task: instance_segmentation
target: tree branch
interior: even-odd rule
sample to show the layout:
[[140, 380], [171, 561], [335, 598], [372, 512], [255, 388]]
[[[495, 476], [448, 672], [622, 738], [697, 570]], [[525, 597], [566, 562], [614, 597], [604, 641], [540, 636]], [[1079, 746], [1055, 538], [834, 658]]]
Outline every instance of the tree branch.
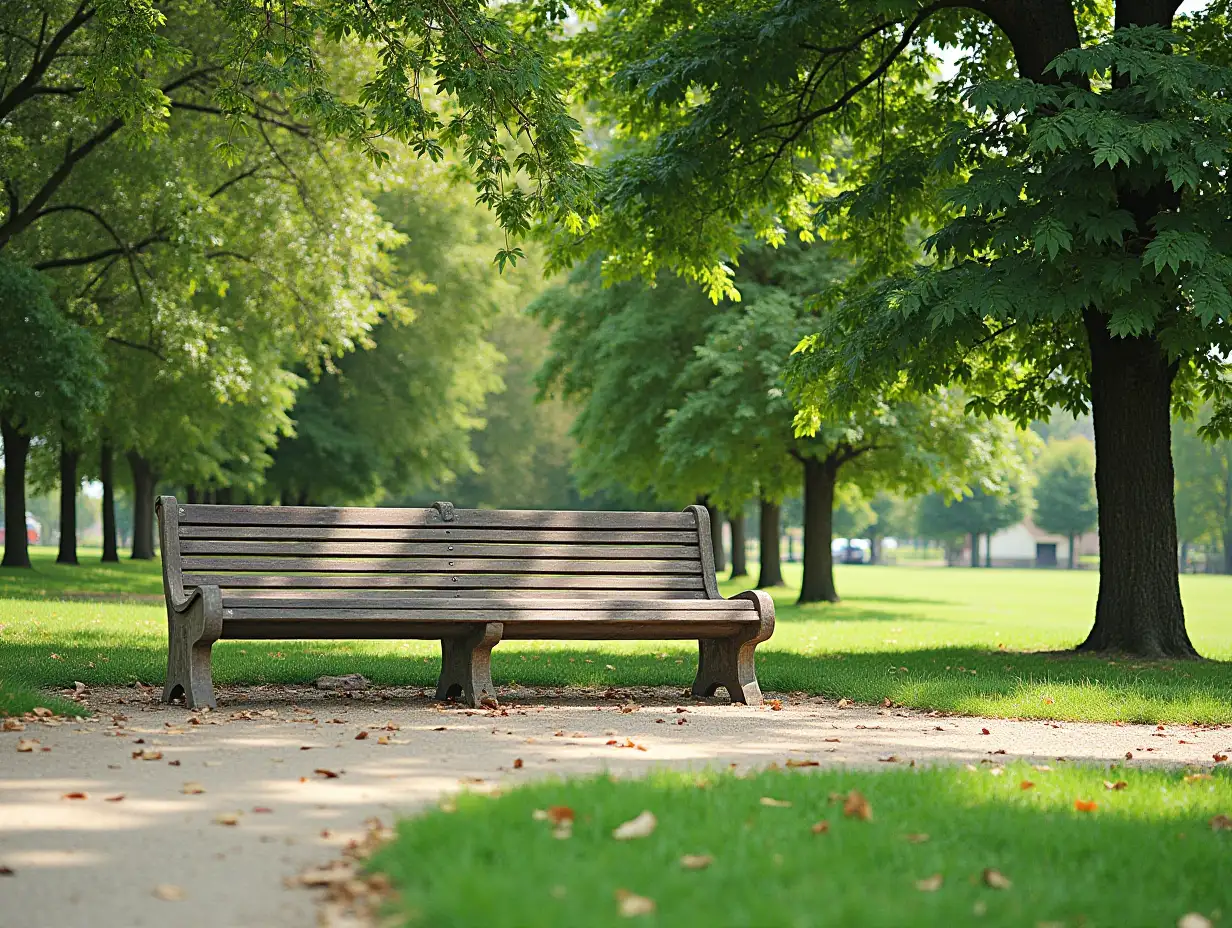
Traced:
[[[86, 10], [89, 0], [83, 0], [76, 12], [49, 41], [45, 49], [42, 48], [43, 33], [41, 29], [32, 59], [31, 66], [25, 77], [5, 96], [0, 100], [0, 120], [4, 119], [17, 107], [35, 95], [37, 86], [54, 60], [61, 47], [77, 30], [94, 16], [94, 9]], [[43, 23], [45, 30], [46, 16]]]

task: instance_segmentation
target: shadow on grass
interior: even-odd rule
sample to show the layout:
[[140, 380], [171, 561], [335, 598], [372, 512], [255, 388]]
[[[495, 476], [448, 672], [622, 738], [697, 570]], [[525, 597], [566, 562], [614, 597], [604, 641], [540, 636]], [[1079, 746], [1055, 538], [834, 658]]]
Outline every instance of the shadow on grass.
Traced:
[[[757, 656], [758, 677], [766, 692], [811, 694], [875, 704], [887, 699], [902, 706], [960, 714], [1069, 720], [1232, 724], [1232, 662], [1123, 662], [1082, 655], [1033, 654], [972, 647], [946, 647], [927, 649], [815, 654], [764, 649]], [[214, 646], [214, 679], [221, 684], [308, 683], [325, 674], [362, 673], [379, 686], [434, 686], [440, 666], [436, 642], [366, 641], [223, 641]], [[563, 686], [689, 686], [696, 668], [696, 646], [676, 641], [650, 645], [554, 643], [548, 645], [510, 642], [499, 645], [492, 655], [493, 678], [497, 685]], [[78, 630], [71, 641], [6, 643], [0, 653], [0, 676], [33, 687], [70, 688], [78, 680], [88, 685], [158, 683], [164, 679], [166, 658], [163, 641], [147, 633], [117, 641], [113, 632]]]

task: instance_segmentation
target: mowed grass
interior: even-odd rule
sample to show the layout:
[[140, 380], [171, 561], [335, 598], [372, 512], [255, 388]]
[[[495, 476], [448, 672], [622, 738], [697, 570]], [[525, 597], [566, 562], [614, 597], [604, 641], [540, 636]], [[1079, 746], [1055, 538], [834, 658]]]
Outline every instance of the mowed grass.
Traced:
[[[1198, 662], [1134, 662], [1050, 653], [1074, 647], [1089, 631], [1099, 577], [1092, 571], [845, 566], [837, 571], [843, 603], [794, 606], [794, 588], [775, 589], [778, 617], [775, 637], [758, 649], [758, 674], [764, 689], [878, 703], [887, 698], [900, 705], [964, 714], [1102, 721], [1232, 723], [1232, 576], [1185, 575], [1181, 580], [1191, 636], [1199, 650], [1213, 660]], [[0, 644], [0, 679], [34, 688], [135, 682], [160, 683], [165, 671], [166, 618], [160, 601], [124, 602], [124, 597], [160, 595], [158, 563], [57, 567], [51, 550], [39, 549], [34, 571], [0, 570]], [[222, 642], [214, 647], [214, 679], [221, 683], [308, 682], [323, 674], [360, 672], [379, 684], [432, 686], [440, 663], [436, 642], [370, 641]], [[695, 668], [696, 646], [685, 642], [509, 642], [496, 647], [492, 668], [496, 684], [573, 685], [689, 685]], [[721, 585], [728, 596], [750, 584], [738, 580]], [[788, 581], [798, 582], [798, 566], [787, 565]]]
[[[394, 840], [370, 862], [370, 870], [388, 875], [397, 894], [390, 908], [393, 922], [413, 926], [690, 926], [945, 926], [979, 924], [1003, 926], [1174, 925], [1189, 912], [1222, 924], [1232, 915], [1232, 830], [1216, 830], [1220, 815], [1232, 815], [1232, 776], [1223, 770], [1187, 781], [1185, 771], [1106, 770], [1054, 764], [1051, 772], [1016, 763], [993, 775], [988, 767], [803, 773], [766, 772], [752, 777], [660, 771], [631, 781], [599, 778], [537, 783], [497, 797], [462, 795], [453, 812], [435, 811], [400, 823]], [[650, 836], [618, 842], [611, 831], [646, 810], [658, 818]], [[533, 813], [555, 806], [573, 810], [572, 837], [554, 838], [552, 824]], [[619, 899], [628, 893], [653, 902], [654, 911], [631, 919], [621, 916]], [[845, 816], [843, 799], [856, 789], [868, 803], [872, 819]], [[713, 858], [704, 869], [688, 870], [679, 861], [686, 854]], [[939, 877], [940, 887], [922, 891], [916, 883]], [[1107, 790], [1104, 781], [1125, 783], [1119, 790]], [[1074, 802], [1096, 803], [1082, 812]]]

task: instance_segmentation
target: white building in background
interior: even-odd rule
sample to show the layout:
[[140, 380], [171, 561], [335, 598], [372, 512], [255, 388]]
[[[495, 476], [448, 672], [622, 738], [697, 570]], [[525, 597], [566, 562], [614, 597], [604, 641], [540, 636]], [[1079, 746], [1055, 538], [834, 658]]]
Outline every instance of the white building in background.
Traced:
[[[1069, 539], [1065, 536], [1046, 533], [1029, 519], [996, 533], [991, 537], [991, 565], [997, 567], [1066, 567], [1069, 560]], [[1093, 531], [1075, 539], [1075, 567], [1083, 555], [1099, 555], [1098, 533]], [[983, 564], [988, 556], [988, 538], [981, 538], [980, 563]], [[970, 563], [970, 540], [968, 539], [964, 548], [962, 563]]]

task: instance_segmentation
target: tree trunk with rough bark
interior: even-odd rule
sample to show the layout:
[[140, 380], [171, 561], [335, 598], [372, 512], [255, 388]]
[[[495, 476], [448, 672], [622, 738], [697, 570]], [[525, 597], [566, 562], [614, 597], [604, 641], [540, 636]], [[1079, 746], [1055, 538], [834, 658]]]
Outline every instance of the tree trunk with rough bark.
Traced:
[[1123, 652], [1143, 657], [1193, 658], [1198, 655], [1187, 635], [1179, 587], [1173, 465], [1171, 453], [1171, 400], [1173, 372], [1160, 345], [1151, 337], [1113, 337], [1103, 316], [1088, 310], [1086, 324], [1092, 364], [1090, 376], [1096, 451], [1096, 485], [1099, 504], [1100, 582], [1094, 627], [1078, 650]]
[[835, 587], [831, 546], [834, 499], [838, 465], [831, 459], [820, 460], [809, 458], [804, 460], [804, 538], [803, 577], [799, 603], [822, 602], [838, 602], [840, 598]]
[[150, 462], [140, 454], [130, 451], [127, 455], [133, 478], [133, 512], [132, 559], [149, 560], [154, 558], [153, 502], [157, 478]]
[[5, 541], [3, 557], [0, 561], [0, 567], [31, 567], [25, 518], [26, 506], [25, 484], [26, 466], [30, 440], [16, 424], [6, 419], [0, 419], [0, 433], [4, 446], [4, 475]]
[[60, 536], [58, 553], [56, 563], [78, 566], [77, 547], [76, 498], [80, 483], [78, 476], [79, 451], [70, 448], [62, 439], [60, 450], [59, 468], [60, 472]]
[[110, 441], [104, 438], [100, 447], [100, 481], [102, 485], [102, 563], [115, 563], [119, 562], [115, 505], [114, 468], [114, 453]]
[[747, 576], [746, 528], [743, 507], [727, 515], [731, 531], [731, 571], [729, 579]]
[[759, 535], [759, 563], [760, 569], [757, 587], [763, 589], [783, 585], [780, 554], [780, 505], [763, 499], [760, 502]]

